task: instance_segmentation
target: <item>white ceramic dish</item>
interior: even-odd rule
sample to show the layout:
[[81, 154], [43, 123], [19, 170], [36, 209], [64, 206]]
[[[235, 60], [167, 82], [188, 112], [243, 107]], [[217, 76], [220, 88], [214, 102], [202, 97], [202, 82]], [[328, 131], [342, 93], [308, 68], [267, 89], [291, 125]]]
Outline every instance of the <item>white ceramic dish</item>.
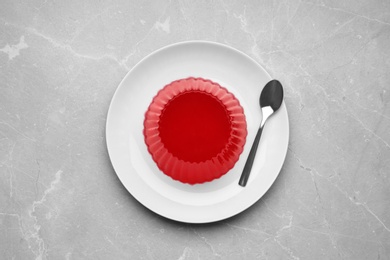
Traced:
[[[247, 55], [230, 47], [216, 43], [200, 41], [191, 41], [174, 44], [153, 52], [138, 63], [125, 77], [117, 89], [111, 102], [107, 117], [106, 132], [107, 147], [112, 164], [119, 178], [128, 191], [143, 205], [158, 214], [173, 220], [190, 223], [205, 223], [217, 221], [231, 217], [247, 209], [262, 197], [276, 179], [283, 164], [287, 151], [289, 135], [289, 123], [285, 104], [270, 118], [264, 130], [248, 184], [245, 189], [237, 184], [261, 119], [261, 112], [258, 101], [262, 88], [271, 78], [263, 68]], [[172, 81], [189, 77], [200, 77], [214, 81], [227, 88], [240, 102], [246, 116], [248, 130], [248, 134], [244, 150], [234, 168], [219, 179], [207, 183], [194, 185], [184, 184], [173, 180], [160, 171], [148, 152], [144, 141], [143, 130], [144, 114], [153, 98], [161, 88]]]

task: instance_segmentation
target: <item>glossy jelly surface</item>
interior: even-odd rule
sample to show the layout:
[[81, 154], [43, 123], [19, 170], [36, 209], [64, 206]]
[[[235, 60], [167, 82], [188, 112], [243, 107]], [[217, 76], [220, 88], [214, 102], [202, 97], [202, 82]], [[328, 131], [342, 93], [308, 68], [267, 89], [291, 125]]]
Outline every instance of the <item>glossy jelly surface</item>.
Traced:
[[174, 98], [168, 102], [160, 117], [159, 126], [159, 130], [161, 141], [170, 153], [179, 159], [191, 162], [198, 162], [205, 161], [217, 155], [227, 145], [232, 129], [230, 121], [225, 107], [217, 98], [212, 95], [202, 91], [188, 91]]
[[145, 114], [144, 127], [145, 142], [151, 155], [161, 171], [175, 180], [191, 184], [203, 183], [220, 177], [229, 171], [237, 161], [245, 143], [247, 132], [244, 112], [237, 99], [229, 92], [218, 84], [202, 78], [188, 78], [175, 81], [167, 85], [157, 93]]

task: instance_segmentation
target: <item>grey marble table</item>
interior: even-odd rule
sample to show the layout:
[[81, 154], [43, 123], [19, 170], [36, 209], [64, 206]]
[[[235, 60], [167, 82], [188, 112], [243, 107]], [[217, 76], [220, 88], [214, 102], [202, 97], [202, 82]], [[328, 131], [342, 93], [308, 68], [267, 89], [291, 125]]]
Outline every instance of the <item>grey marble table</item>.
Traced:
[[[22, 1], [0, 0], [0, 259], [298, 259], [390, 259], [390, 1], [250, 1], [245, 3], [225, 1], [63, 1]], [[194, 225], [172, 222], [151, 212], [136, 201], [120, 183], [110, 163], [105, 143], [105, 120], [110, 100], [119, 83], [128, 71], [147, 54], [163, 46], [185, 40], [207, 40], [227, 44], [244, 52], [253, 58], [273, 76], [283, 82], [290, 123], [290, 139], [287, 157], [279, 177], [266, 195], [252, 207], [238, 216], [214, 224]]]

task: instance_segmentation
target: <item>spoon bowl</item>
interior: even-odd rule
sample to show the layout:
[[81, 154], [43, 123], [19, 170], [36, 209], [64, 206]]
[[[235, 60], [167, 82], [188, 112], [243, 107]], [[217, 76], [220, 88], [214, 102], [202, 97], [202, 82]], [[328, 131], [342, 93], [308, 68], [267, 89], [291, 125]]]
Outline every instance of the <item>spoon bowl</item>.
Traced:
[[273, 111], [277, 111], [280, 107], [282, 103], [283, 99], [283, 88], [281, 84], [278, 80], [270, 80], [265, 86], [260, 96], [259, 103], [261, 108], [268, 106], [270, 106], [271, 107]]

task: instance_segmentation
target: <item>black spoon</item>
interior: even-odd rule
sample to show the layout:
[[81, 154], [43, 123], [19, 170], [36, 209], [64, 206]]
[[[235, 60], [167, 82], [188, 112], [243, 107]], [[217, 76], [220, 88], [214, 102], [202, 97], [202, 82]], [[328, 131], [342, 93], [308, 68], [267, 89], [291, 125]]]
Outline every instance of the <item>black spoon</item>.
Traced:
[[251, 170], [255, 157], [260, 139], [262, 133], [263, 127], [266, 121], [269, 117], [271, 115], [279, 109], [282, 103], [283, 99], [283, 88], [281, 83], [277, 80], [270, 80], [264, 87], [261, 93], [259, 101], [263, 116], [262, 121], [257, 133], [245, 165], [241, 176], [239, 182], [239, 186], [245, 187], [247, 183]]

